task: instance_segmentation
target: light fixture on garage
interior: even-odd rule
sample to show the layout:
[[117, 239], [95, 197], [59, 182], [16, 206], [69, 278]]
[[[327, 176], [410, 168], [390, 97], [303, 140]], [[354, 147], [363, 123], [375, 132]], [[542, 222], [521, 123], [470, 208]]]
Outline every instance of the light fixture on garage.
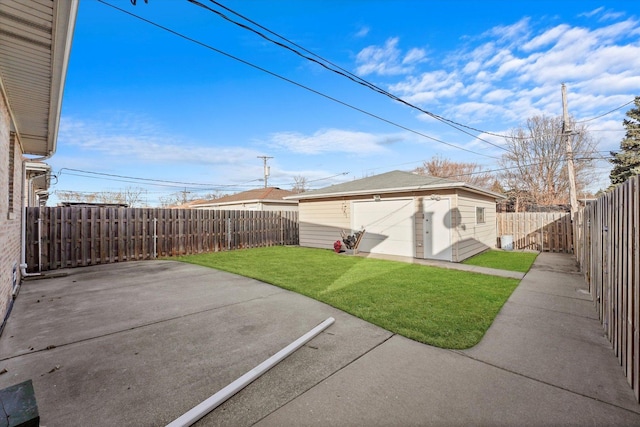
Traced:
[[433, 200], [437, 201], [441, 200], [441, 197], [438, 195], [434, 194], [429, 197]]
[[374, 195], [373, 198], [373, 200], [377, 202], [378, 201], [380, 201], [381, 197], [380, 199], [380, 195]]

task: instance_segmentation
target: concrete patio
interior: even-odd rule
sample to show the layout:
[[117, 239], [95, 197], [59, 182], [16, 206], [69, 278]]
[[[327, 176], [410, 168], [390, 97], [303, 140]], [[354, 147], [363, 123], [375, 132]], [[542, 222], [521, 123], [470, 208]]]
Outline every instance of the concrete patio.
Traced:
[[431, 347], [403, 338], [314, 300], [254, 280], [197, 266], [170, 261], [134, 262], [65, 270], [66, 276], [25, 282], [0, 341], [0, 382], [0, 389], [32, 378], [43, 426], [164, 426], [332, 315], [335, 324], [196, 424], [200, 426], [235, 425], [640, 425], [640, 409], [604, 336], [583, 281], [569, 255], [542, 254], [506, 304], [481, 343], [468, 351], [452, 351]]

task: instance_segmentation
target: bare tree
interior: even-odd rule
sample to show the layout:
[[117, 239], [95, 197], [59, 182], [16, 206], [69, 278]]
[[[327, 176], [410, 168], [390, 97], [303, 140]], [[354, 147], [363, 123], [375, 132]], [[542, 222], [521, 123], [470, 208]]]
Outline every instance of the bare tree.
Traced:
[[159, 200], [161, 207], [178, 206], [184, 205], [197, 199], [197, 198], [192, 192], [185, 190], [172, 193], [165, 196], [160, 196]]
[[486, 189], [490, 189], [494, 184], [496, 180], [494, 175], [489, 172], [483, 170], [482, 166], [473, 162], [457, 162], [437, 156], [433, 156], [430, 160], [424, 162], [422, 166], [415, 169], [414, 172], [420, 174], [449, 179], [462, 181], [475, 186]]
[[143, 195], [146, 194], [146, 190], [138, 187], [127, 187], [126, 189], [118, 191], [85, 192], [71, 191], [57, 191], [56, 195], [61, 202], [92, 203], [115, 204], [125, 204], [130, 207], [141, 207], [145, 205]]
[[124, 204], [130, 207], [141, 207], [145, 205], [144, 195], [146, 195], [146, 190], [139, 187], [126, 187], [125, 189], [117, 191], [105, 191], [96, 193], [96, 198], [100, 203], [111, 204]]
[[294, 179], [295, 183], [293, 187], [292, 186], [292, 191], [296, 193], [300, 193], [304, 192], [308, 190], [308, 181], [306, 177], [302, 176], [295, 176]]
[[202, 199], [207, 200], [214, 200], [222, 198], [228, 196], [228, 194], [223, 192], [219, 190], [215, 190], [215, 191], [208, 193], [203, 196], [202, 195]]
[[[569, 200], [569, 181], [567, 172], [565, 146], [562, 142], [562, 117], [535, 116], [528, 119], [525, 125], [512, 130], [506, 141], [507, 152], [502, 156], [500, 163], [503, 169], [501, 176], [504, 187], [515, 195], [516, 199], [529, 198], [534, 204], [541, 205], [567, 204]], [[570, 119], [570, 129], [573, 129], [572, 135], [573, 155], [575, 166], [577, 192], [583, 191], [592, 178], [595, 144], [584, 125], [578, 125]], [[516, 201], [516, 207], [520, 204]]]
[[97, 199], [99, 203], [108, 204], [125, 204], [124, 197], [122, 192], [110, 191], [101, 191], [103, 192], [96, 193]]
[[67, 202], [91, 203], [95, 202], [96, 193], [85, 193], [77, 191], [69, 190], [66, 191], [58, 190], [55, 193], [59, 201], [64, 203]]

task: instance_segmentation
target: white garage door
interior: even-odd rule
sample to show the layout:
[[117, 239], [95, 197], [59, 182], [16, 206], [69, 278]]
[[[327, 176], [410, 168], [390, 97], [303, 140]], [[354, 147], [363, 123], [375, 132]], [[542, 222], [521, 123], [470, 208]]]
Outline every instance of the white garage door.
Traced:
[[414, 199], [401, 199], [399, 200], [389, 200], [358, 202], [352, 202], [352, 229], [357, 230], [364, 228], [366, 232], [359, 246], [358, 251], [374, 253], [414, 257], [415, 253], [414, 234]]

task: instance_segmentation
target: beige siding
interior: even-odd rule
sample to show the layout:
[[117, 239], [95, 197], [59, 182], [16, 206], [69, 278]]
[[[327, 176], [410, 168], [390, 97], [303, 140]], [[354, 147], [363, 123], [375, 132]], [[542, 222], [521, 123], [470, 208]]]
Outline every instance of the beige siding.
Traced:
[[[414, 237], [416, 258], [424, 258], [424, 244], [423, 229], [424, 223], [423, 200], [430, 197], [434, 194], [450, 199], [451, 217], [451, 240], [453, 261], [458, 262], [494, 246], [496, 241], [495, 217], [495, 199], [460, 190], [442, 190], [433, 192], [416, 192], [397, 194], [382, 194], [382, 199], [393, 199], [405, 197], [414, 197], [415, 203], [415, 232]], [[371, 196], [361, 196], [342, 199], [302, 200], [299, 205], [300, 231], [300, 246], [332, 249], [335, 241], [340, 239], [341, 230], [351, 232], [351, 217], [350, 206], [352, 201], [359, 200], [368, 200]], [[485, 207], [485, 224], [476, 224], [476, 207]]]
[[[485, 250], [490, 248], [495, 247], [496, 237], [496, 217], [495, 200], [489, 197], [485, 197], [462, 191], [458, 195], [457, 218], [459, 222], [454, 228], [454, 261], [459, 262]], [[476, 224], [476, 207], [481, 207], [485, 208], [485, 222], [481, 224]]]
[[333, 245], [336, 240], [341, 240], [341, 230], [351, 232], [350, 205], [349, 201], [339, 200], [332, 200], [328, 201], [300, 201], [299, 208], [300, 246], [309, 247], [332, 249]]

